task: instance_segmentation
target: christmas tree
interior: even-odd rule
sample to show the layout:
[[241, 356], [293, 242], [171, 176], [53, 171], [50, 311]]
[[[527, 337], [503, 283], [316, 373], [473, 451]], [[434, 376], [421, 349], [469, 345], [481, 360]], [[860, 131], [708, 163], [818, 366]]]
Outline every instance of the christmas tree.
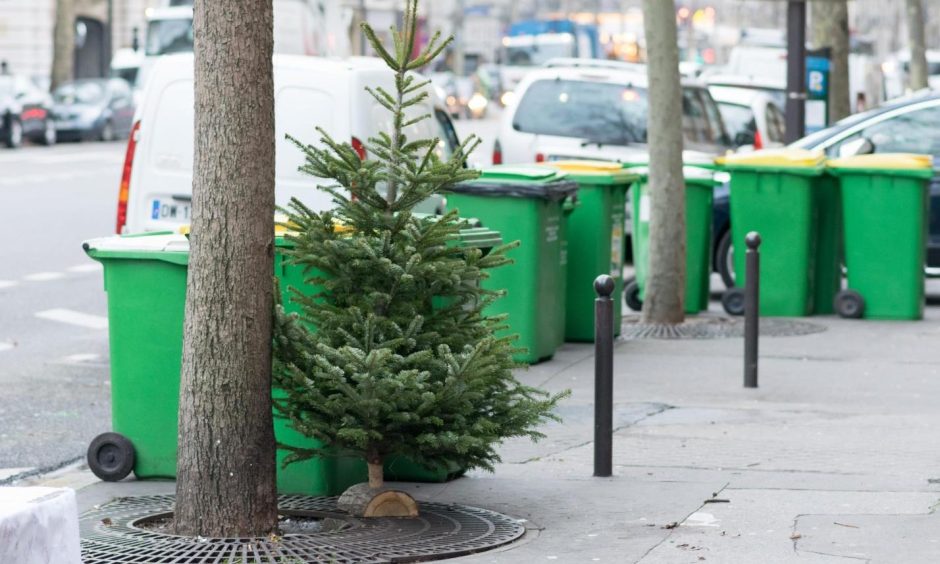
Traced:
[[417, 23], [417, 0], [408, 0], [403, 30], [393, 32], [393, 47], [387, 50], [367, 24], [361, 27], [375, 50], [394, 72], [395, 90], [366, 89], [392, 116], [393, 129], [367, 141], [368, 160], [363, 160], [351, 145], [337, 142], [321, 129], [321, 145], [295, 144], [307, 155], [302, 171], [334, 183], [320, 188], [331, 194], [335, 208], [317, 213], [294, 199], [287, 211], [293, 262], [306, 268], [309, 283], [322, 289], [314, 295], [294, 289], [293, 300], [301, 305], [302, 315], [288, 315], [278, 308], [275, 331], [275, 383], [287, 393], [276, 405], [298, 431], [321, 442], [322, 448], [314, 450], [294, 449], [289, 461], [353, 452], [368, 462], [370, 489], [383, 488], [383, 460], [390, 455], [403, 455], [431, 468], [449, 464], [490, 469], [499, 458], [495, 448], [500, 441], [515, 436], [541, 437], [536, 430], [561, 398], [520, 384], [513, 376], [513, 338], [494, 336], [504, 320], [486, 317], [482, 311], [502, 294], [482, 288], [488, 270], [510, 263], [504, 253], [515, 244], [501, 246], [488, 252], [460, 246], [460, 230], [469, 226], [455, 210], [436, 217], [414, 213], [415, 206], [456, 183], [477, 177], [463, 165], [469, 152], [480, 142], [475, 137], [464, 141], [445, 162], [437, 154], [438, 139], [408, 139], [404, 130], [430, 115], [413, 116], [415, 107], [428, 97], [428, 84], [413, 72], [428, 65], [450, 43], [435, 35], [425, 49], [413, 57]]

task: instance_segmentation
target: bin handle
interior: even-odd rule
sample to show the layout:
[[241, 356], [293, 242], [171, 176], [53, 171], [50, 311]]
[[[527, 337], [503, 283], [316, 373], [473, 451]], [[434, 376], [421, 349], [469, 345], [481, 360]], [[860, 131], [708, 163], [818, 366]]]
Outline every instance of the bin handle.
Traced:
[[566, 197], [563, 203], [562, 209], [565, 214], [570, 214], [581, 205], [580, 201], [577, 196], [577, 194], [573, 194]]

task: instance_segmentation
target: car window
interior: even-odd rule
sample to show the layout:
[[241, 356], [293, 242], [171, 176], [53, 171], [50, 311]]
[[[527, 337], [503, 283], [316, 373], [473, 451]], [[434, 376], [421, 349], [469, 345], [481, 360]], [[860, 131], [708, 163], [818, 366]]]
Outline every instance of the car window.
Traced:
[[193, 20], [184, 18], [178, 19], [154, 20], [150, 22], [147, 32], [146, 54], [150, 56], [179, 52], [193, 52]]
[[76, 82], [66, 84], [56, 89], [53, 96], [56, 103], [61, 104], [95, 104], [100, 102], [105, 98], [106, 92], [102, 84], [98, 82]]
[[713, 98], [703, 89], [697, 89], [700, 98], [705, 109], [710, 131], [712, 135], [712, 142], [723, 145], [730, 145], [730, 141], [728, 138], [726, 129], [720, 112]]
[[756, 122], [752, 109], [748, 106], [726, 103], [721, 103], [720, 108], [724, 121], [728, 131], [737, 144], [752, 144], [754, 141], [754, 136], [757, 129]]
[[519, 102], [513, 121], [513, 126], [516, 130], [527, 133], [578, 138], [608, 144], [646, 143], [647, 134], [647, 93], [645, 89], [609, 83], [574, 80], [539, 80], [531, 84]]
[[440, 141], [438, 153], [439, 158], [443, 161], [448, 160], [453, 154], [460, 142], [452, 122], [446, 112], [441, 110], [435, 109], [435, 118], [438, 124], [439, 128], [438, 136], [440, 137]]
[[860, 134], [871, 141], [876, 153], [892, 153], [896, 152], [940, 155], [940, 106], [934, 106], [896, 116], [872, 125], [862, 130]]
[[710, 130], [705, 110], [703, 105], [700, 99], [694, 91], [690, 89], [684, 89], [682, 93], [682, 126], [685, 139], [694, 142], [708, 143], [713, 141], [713, 137]]
[[769, 139], [766, 141], [777, 143], [783, 143], [785, 139], [785, 115], [777, 105], [770, 103], [765, 106], [765, 116], [767, 132]]

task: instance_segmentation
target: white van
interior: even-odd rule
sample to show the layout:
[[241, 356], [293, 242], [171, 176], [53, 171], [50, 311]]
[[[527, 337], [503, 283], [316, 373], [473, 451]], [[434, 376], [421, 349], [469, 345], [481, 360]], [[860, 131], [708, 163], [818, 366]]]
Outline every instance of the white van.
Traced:
[[[304, 154], [285, 137], [289, 134], [305, 143], [318, 143], [321, 136], [315, 129], [320, 126], [336, 140], [350, 142], [365, 159], [368, 139], [392, 128], [391, 114], [364, 90], [368, 86], [394, 91], [394, 74], [377, 58], [333, 59], [287, 55], [274, 55], [276, 150], [276, 203], [283, 207], [295, 196], [316, 211], [332, 206], [329, 195], [317, 189], [318, 180], [298, 171], [304, 160]], [[138, 107], [128, 145], [120, 188], [117, 218], [117, 233], [130, 233], [175, 229], [190, 222], [193, 165], [194, 103], [193, 54], [160, 56], [146, 85], [142, 104]], [[440, 156], [446, 157], [458, 141], [446, 114], [429, 99], [407, 111], [410, 116], [433, 114], [437, 119], [424, 120], [410, 127], [407, 134], [410, 139], [441, 137]]]

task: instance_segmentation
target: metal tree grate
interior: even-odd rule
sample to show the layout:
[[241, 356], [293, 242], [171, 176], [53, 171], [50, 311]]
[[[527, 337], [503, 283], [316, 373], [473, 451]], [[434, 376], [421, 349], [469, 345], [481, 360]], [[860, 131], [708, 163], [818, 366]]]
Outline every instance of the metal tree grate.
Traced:
[[516, 520], [497, 513], [472, 507], [424, 502], [420, 504], [421, 516], [415, 519], [378, 518], [372, 519], [355, 519], [336, 509], [336, 497], [279, 496], [279, 509], [287, 514], [312, 516], [343, 521], [346, 525], [320, 532], [286, 534], [278, 539], [260, 538], [236, 539], [206, 539], [175, 536], [141, 528], [138, 523], [173, 511], [175, 495], [118, 498], [84, 514], [81, 519], [82, 555], [84, 564], [300, 564], [304, 563], [369, 564], [417, 562], [453, 557], [488, 550], [510, 543], [523, 535], [526, 529]]
[[[665, 325], [643, 324], [639, 315], [630, 315], [623, 318], [621, 333], [621, 338], [629, 340], [652, 339], [708, 339], [739, 338], [744, 336], [744, 319], [706, 316], [693, 317], [678, 325]], [[761, 318], [759, 327], [761, 337], [780, 337], [808, 335], [826, 331], [826, 327], [819, 324], [797, 320], [774, 318]]]

